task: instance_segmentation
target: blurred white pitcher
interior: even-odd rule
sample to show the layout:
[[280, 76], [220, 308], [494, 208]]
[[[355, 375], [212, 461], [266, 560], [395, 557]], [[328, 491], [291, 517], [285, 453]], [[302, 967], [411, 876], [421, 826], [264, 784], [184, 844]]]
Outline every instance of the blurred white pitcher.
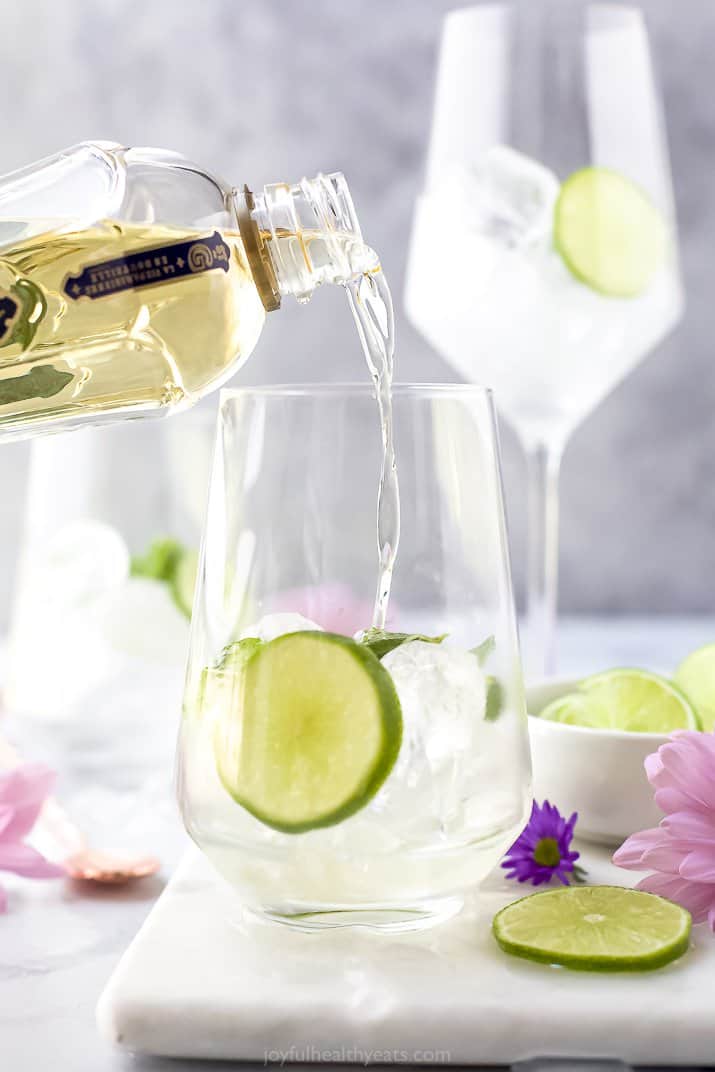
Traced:
[[166, 424], [137, 424], [88, 429], [35, 440], [32, 444], [24, 530], [14, 598], [5, 702], [9, 712], [41, 736], [40, 747], [57, 767], [84, 773], [101, 769], [101, 781], [127, 786], [170, 764], [171, 744], [180, 706], [188, 638], [190, 592], [181, 599], [167, 565], [169, 552], [173, 564], [197, 553], [213, 438], [213, 406], [207, 414], [202, 408]]

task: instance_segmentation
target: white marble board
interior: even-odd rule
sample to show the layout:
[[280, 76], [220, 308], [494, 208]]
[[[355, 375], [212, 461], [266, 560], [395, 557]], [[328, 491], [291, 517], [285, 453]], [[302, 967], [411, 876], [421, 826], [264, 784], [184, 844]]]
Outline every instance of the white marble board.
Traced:
[[[715, 937], [702, 925], [694, 930], [693, 948], [680, 962], [652, 974], [610, 975], [570, 972], [507, 957], [494, 945], [489, 925], [495, 910], [526, 891], [495, 874], [458, 917], [431, 930], [413, 934], [385, 936], [357, 929], [307, 934], [242, 918], [236, 896], [192, 849], [116, 969], [98, 1004], [100, 1031], [118, 1047], [164, 1056], [255, 1060], [363, 1060], [386, 1050], [388, 1062], [450, 1061], [457, 1064], [505, 1064], [536, 1055], [618, 1057], [634, 1064], [715, 1065]], [[588, 847], [583, 858], [592, 881], [623, 884], [634, 876], [611, 867], [606, 854]]]

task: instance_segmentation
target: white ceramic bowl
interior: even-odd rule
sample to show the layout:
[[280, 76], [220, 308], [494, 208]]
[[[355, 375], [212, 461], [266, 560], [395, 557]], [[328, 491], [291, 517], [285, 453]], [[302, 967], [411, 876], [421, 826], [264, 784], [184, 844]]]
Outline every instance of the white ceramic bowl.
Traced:
[[658, 825], [662, 816], [653, 799], [653, 790], [645, 775], [644, 760], [669, 738], [665, 735], [595, 729], [566, 725], [535, 717], [547, 704], [577, 687], [578, 679], [552, 679], [526, 689], [535, 799], [540, 802], [547, 798], [563, 815], [578, 811], [577, 836], [588, 841], [613, 845], [619, 844], [631, 833]]

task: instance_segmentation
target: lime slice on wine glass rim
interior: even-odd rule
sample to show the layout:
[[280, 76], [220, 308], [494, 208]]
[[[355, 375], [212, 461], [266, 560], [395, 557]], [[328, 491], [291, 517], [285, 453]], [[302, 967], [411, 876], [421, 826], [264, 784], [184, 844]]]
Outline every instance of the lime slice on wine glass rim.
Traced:
[[585, 285], [607, 297], [634, 298], [646, 291], [665, 258], [668, 240], [668, 230], [664, 218], [646, 193], [638, 186], [619, 172], [601, 167], [587, 167], [573, 173], [562, 185], [554, 209], [554, 244], [571, 273]]
[[539, 717], [544, 720], [594, 729], [659, 734], [668, 734], [678, 729], [701, 729], [699, 717], [689, 698], [676, 684], [656, 673], [634, 668], [618, 668], [594, 675], [583, 680], [575, 691], [555, 700], [541, 711]]
[[694, 706], [701, 720], [703, 729], [707, 731], [715, 731], [715, 643], [711, 643], [696, 650], [687, 656], [677, 668], [674, 678], [675, 682], [686, 694]]
[[534, 961], [585, 971], [648, 971], [664, 966], [683, 955], [689, 947], [692, 919], [686, 910], [656, 895], [632, 889], [610, 886], [571, 886], [533, 894], [512, 903], [496, 914], [491, 929], [500, 948], [510, 954]]
[[315, 631], [289, 633], [257, 645], [247, 658], [241, 658], [233, 674], [230, 660], [222, 669], [223, 691], [214, 733], [214, 752], [219, 779], [233, 799], [266, 825], [286, 833], [298, 833], [339, 823], [365, 806], [376, 794], [393, 768], [402, 741], [402, 713], [392, 677], [368, 647], [342, 635]]

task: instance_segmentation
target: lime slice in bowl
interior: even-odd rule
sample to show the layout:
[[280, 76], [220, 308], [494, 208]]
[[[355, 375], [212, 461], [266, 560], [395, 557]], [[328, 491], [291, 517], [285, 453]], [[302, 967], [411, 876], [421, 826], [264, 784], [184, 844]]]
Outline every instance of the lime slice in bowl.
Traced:
[[686, 910], [658, 896], [640, 891], [610, 886], [572, 886], [534, 894], [512, 903], [495, 915], [492, 928], [496, 941], [505, 952], [527, 959], [583, 971], [644, 971], [659, 968], [683, 955], [689, 947], [692, 920]]
[[598, 709], [592, 710], [589, 706], [587, 698], [579, 692], [573, 692], [565, 695], [553, 701], [541, 711], [539, 717], [544, 720], [585, 727], [598, 728], [598, 723], [601, 716]]
[[694, 705], [702, 723], [702, 728], [707, 731], [715, 731], [715, 644], [710, 644], [693, 651], [679, 666], [675, 674], [675, 682], [683, 690]]
[[562, 697], [548, 705], [540, 714], [541, 719], [585, 727], [643, 733], [668, 734], [678, 729], [700, 729], [701, 725], [695, 708], [683, 691], [666, 678], [652, 672], [638, 669], [614, 669], [584, 679], [575, 692]]
[[637, 296], [647, 289], [654, 275], [663, 263], [667, 246], [667, 228], [661, 215], [646, 193], [620, 173], [601, 167], [587, 167], [572, 174], [562, 185], [554, 211], [554, 244], [572, 274], [582, 282], [606, 296], [628, 298]]
[[361, 809], [374, 797], [393, 767], [402, 741], [402, 713], [392, 677], [368, 647], [343, 636], [326, 632], [306, 631], [287, 634], [260, 645], [235, 670], [240, 679], [230, 688], [230, 704], [222, 705], [214, 735], [214, 750], [220, 781], [237, 802], [268, 826], [290, 834], [336, 824]]

